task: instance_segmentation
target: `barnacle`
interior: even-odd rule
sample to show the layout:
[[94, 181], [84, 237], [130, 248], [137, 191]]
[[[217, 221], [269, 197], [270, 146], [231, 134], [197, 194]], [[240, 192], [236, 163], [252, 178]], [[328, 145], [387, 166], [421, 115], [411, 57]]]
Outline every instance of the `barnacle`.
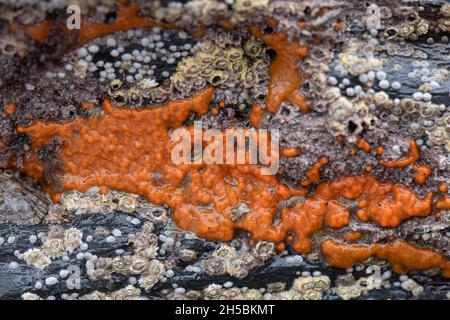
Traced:
[[72, 252], [81, 245], [82, 241], [82, 233], [79, 229], [75, 228], [70, 228], [65, 231], [64, 236], [64, 246], [67, 251]]
[[221, 245], [220, 247], [215, 250], [212, 254], [214, 256], [229, 260], [231, 260], [236, 257], [236, 250], [235, 248], [228, 245]]
[[212, 283], [214, 284], [210, 284], [209, 286], [202, 290], [206, 300], [215, 300], [219, 299], [222, 295], [223, 290], [222, 287], [222, 286]]
[[133, 256], [131, 262], [129, 266], [129, 273], [135, 275], [143, 273], [147, 270], [147, 260], [143, 258]]
[[60, 257], [65, 248], [63, 239], [53, 238], [48, 238], [44, 241], [43, 246], [43, 251], [45, 255], [51, 258], [56, 258]]
[[113, 80], [110, 84], [111, 91], [112, 90], [118, 90], [122, 87], [123, 83], [121, 80], [117, 79]]
[[141, 93], [140, 90], [134, 88], [127, 91], [127, 102], [131, 105], [135, 106], [139, 106], [142, 104], [143, 98]]
[[23, 255], [23, 259], [27, 264], [32, 265], [36, 268], [42, 270], [46, 268], [51, 262], [50, 258], [46, 256], [42, 250], [34, 248], [35, 249], [30, 249], [26, 251]]
[[416, 29], [417, 36], [418, 35], [424, 35], [428, 33], [429, 27], [429, 22], [427, 20], [423, 19], [417, 24]]
[[413, 25], [404, 23], [406, 24], [404, 24], [399, 26], [398, 29], [398, 35], [404, 38], [406, 38], [410, 36], [415, 30], [415, 28]]
[[252, 253], [254, 257], [263, 261], [270, 259], [275, 253], [275, 245], [273, 242], [265, 241], [257, 241], [252, 249]]
[[142, 257], [146, 259], [153, 259], [157, 256], [157, 252], [159, 247], [156, 245], [151, 245], [148, 247], [137, 247], [135, 250], [135, 254], [140, 257]]
[[147, 291], [154, 287], [162, 278], [164, 276], [165, 270], [165, 269], [162, 263], [157, 260], [154, 259], [149, 262], [148, 268], [146, 273], [141, 275], [139, 282], [140, 286], [146, 290]]
[[119, 105], [117, 106], [122, 106], [126, 104], [127, 100], [127, 93], [124, 91], [119, 90], [119, 91], [112, 92], [111, 97], [115, 104]]
[[[395, 38], [399, 33], [399, 32], [398, 28], [394, 27], [390, 27], [386, 29], [383, 35], [386, 40], [389, 40]], [[409, 27], [407, 31], [406, 29], [403, 31], [409, 32]]]
[[118, 198], [118, 210], [128, 213], [132, 213], [136, 210], [137, 202], [136, 197], [129, 195], [124, 195]]
[[17, 54], [17, 55], [22, 56], [25, 54], [25, 44], [11, 35], [4, 35], [0, 37], [0, 51], [3, 55], [11, 57]]
[[129, 256], [116, 256], [118, 257], [114, 257], [112, 261], [112, 271], [118, 273], [124, 274], [128, 274], [129, 272], [129, 268], [132, 262], [132, 258]]
[[85, 300], [106, 300], [107, 296], [106, 294], [98, 291], [94, 291], [92, 292], [87, 294], [81, 297], [83, 298], [80, 299]]
[[190, 262], [196, 259], [197, 257], [197, 252], [193, 250], [187, 249], [183, 249], [179, 251], [178, 255], [182, 261], [186, 262]]
[[202, 264], [204, 269], [206, 273], [212, 276], [217, 275], [222, 275], [226, 273], [226, 264], [224, 259], [220, 258], [212, 257], [208, 257], [210, 258], [205, 259]]
[[110, 295], [113, 300], [133, 300], [137, 299], [140, 295], [142, 291], [138, 288], [137, 288], [132, 285], [128, 285], [128, 286], [124, 288], [111, 293]]

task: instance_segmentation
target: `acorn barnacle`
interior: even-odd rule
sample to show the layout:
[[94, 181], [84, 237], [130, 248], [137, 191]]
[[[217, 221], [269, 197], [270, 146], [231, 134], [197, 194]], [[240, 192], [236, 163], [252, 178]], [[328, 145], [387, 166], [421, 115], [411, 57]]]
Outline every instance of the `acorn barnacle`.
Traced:
[[234, 259], [229, 261], [227, 267], [227, 271], [230, 275], [239, 279], [245, 278], [248, 275], [249, 269], [245, 267], [245, 266], [244, 262], [240, 259]]
[[427, 34], [429, 30], [429, 22], [427, 20], [423, 19], [417, 24], [416, 28], [416, 32], [419, 36]]
[[322, 298], [322, 293], [318, 291], [311, 289], [312, 290], [307, 290], [303, 293], [302, 298], [302, 299], [307, 300], [321, 300]]
[[215, 284], [210, 284], [209, 286], [204, 289], [203, 288], [203, 293], [206, 300], [216, 300], [221, 298], [222, 294], [223, 291], [222, 286]]
[[383, 35], [383, 37], [387, 40], [393, 39], [394, 38], [398, 35], [399, 31], [398, 28], [394, 27], [388, 27], [385, 31]]
[[247, 68], [245, 73], [242, 73], [243, 77], [242, 76], [243, 86], [246, 88], [253, 88], [259, 81], [258, 73], [253, 69], [255, 68]]
[[156, 245], [151, 245], [147, 247], [139, 247], [135, 249], [135, 254], [140, 257], [142, 257], [146, 259], [153, 259], [157, 256], [158, 250], [159, 247]]
[[100, 269], [109, 271], [112, 270], [112, 260], [111, 258], [103, 257], [99, 257], [95, 262], [95, 269]]
[[127, 102], [132, 105], [136, 106], [140, 106], [142, 104], [143, 98], [141, 92], [137, 88], [133, 88], [127, 91]]
[[124, 274], [128, 274], [128, 268], [131, 263], [131, 257], [129, 256], [118, 256], [112, 259], [112, 271], [118, 273]]
[[46, 256], [42, 250], [40, 249], [35, 248], [27, 250], [23, 255], [23, 258], [26, 263], [30, 265], [32, 265], [36, 268], [42, 270], [46, 268], [51, 262], [50, 258]]
[[375, 94], [373, 97], [374, 103], [379, 106], [383, 106], [389, 101], [389, 97], [385, 92], [381, 91], [380, 91], [376, 93]]
[[160, 87], [153, 88], [150, 92], [150, 96], [154, 101], [156, 103], [162, 103], [166, 101], [167, 100], [170, 93], [170, 89], [169, 87], [159, 86]]
[[[242, 38], [239, 34], [240, 33], [233, 32], [229, 32], [227, 35], [227, 43], [233, 46], [240, 47], [241, 46]], [[238, 48], [238, 50], [242, 50], [239, 48]]]
[[217, 58], [215, 58], [212, 65], [213, 65], [214, 68], [219, 70], [223, 70], [227, 69], [228, 62], [225, 58], [219, 57]]
[[253, 58], [256, 58], [264, 53], [264, 48], [261, 42], [253, 38], [252, 38], [245, 43], [243, 48], [246, 55]]
[[271, 258], [275, 253], [275, 243], [267, 241], [257, 241], [252, 249], [252, 253], [254, 257], [260, 260], [265, 261]]
[[124, 195], [118, 198], [118, 210], [119, 210], [126, 213], [131, 213], [135, 212], [137, 204], [137, 198], [129, 195]]
[[209, 275], [213, 276], [218, 275], [222, 275], [226, 273], [227, 269], [226, 270], [225, 260], [221, 258], [215, 257], [210, 257], [204, 260], [203, 259], [202, 265], [205, 272]]
[[155, 259], [150, 261], [148, 265], [147, 272], [144, 274], [142, 274], [139, 280], [139, 283], [141, 287], [148, 291], [149, 290], [163, 278], [165, 271], [164, 265], [160, 262]]
[[94, 291], [92, 292], [87, 294], [81, 297], [81, 300], [106, 300], [107, 296], [106, 294], [98, 291]]
[[235, 257], [236, 255], [236, 249], [233, 247], [223, 244], [225, 245], [222, 245], [218, 248], [212, 253], [213, 256], [222, 258], [227, 259], [231, 259]]
[[131, 262], [129, 266], [129, 273], [133, 275], [141, 274], [147, 270], [147, 260], [143, 258], [139, 257], [133, 256], [131, 260]]
[[202, 90], [206, 85], [207, 84], [205, 79], [200, 77], [198, 77], [192, 80], [193, 88], [196, 90]]
[[404, 25], [400, 25], [398, 29], [398, 35], [404, 38], [406, 38], [410, 36], [415, 30], [414, 26], [410, 24], [402, 24]]
[[227, 58], [232, 61], [238, 61], [242, 59], [243, 59], [244, 51], [240, 48], [230, 48], [227, 52]]
[[46, 255], [51, 258], [59, 258], [64, 250], [64, 239], [52, 238], [47, 237], [43, 244], [43, 250], [45, 254]]
[[267, 289], [271, 291], [272, 292], [280, 292], [286, 289], [286, 283], [282, 282], [274, 282], [272, 283], [267, 284]]
[[[430, 104], [426, 104], [428, 105], [425, 105], [420, 108], [418, 108], [419, 114], [424, 118], [431, 118], [435, 116], [438, 110], [435, 105]], [[418, 101], [417, 103], [419, 104]]]
[[64, 246], [67, 251], [72, 252], [81, 245], [82, 241], [82, 232], [79, 230], [75, 228], [70, 228], [64, 232]]
[[315, 276], [313, 280], [314, 284], [314, 288], [320, 290], [326, 290], [330, 287], [331, 281], [329, 277], [327, 276], [317, 276], [316, 278]]
[[172, 83], [175, 89], [184, 94], [185, 94], [189, 93], [192, 88], [192, 83], [191, 79], [177, 73], [173, 79], [172, 78]]
[[199, 47], [199, 51], [207, 54], [211, 54], [215, 51], [216, 47], [214, 43], [211, 41], [204, 41], [206, 42], [202, 42]]
[[116, 300], [132, 300], [136, 299], [140, 296], [141, 292], [142, 291], [138, 288], [137, 288], [132, 285], [128, 285], [128, 286], [124, 288], [114, 292], [111, 295], [112, 298]]
[[120, 89], [122, 87], [123, 83], [121, 80], [117, 79], [116, 79], [112, 81], [111, 81], [110, 85], [110, 89], [115, 91]]
[[111, 95], [112, 100], [115, 104], [119, 106], [123, 106], [126, 104], [127, 100], [127, 94], [125, 91], [117, 90], [119, 91], [112, 92]]
[[212, 73], [207, 79], [210, 84], [214, 86], [218, 86], [223, 84], [227, 81], [227, 77], [225, 73], [224, 72], [219, 70], [216, 70], [212, 72]]
[[417, 112], [420, 107], [420, 103], [419, 103], [412, 99], [402, 99], [400, 102], [400, 106], [405, 113], [411, 114]]
[[302, 292], [306, 290], [313, 289], [314, 287], [314, 280], [312, 276], [304, 276], [300, 277], [299, 276], [296, 280], [295, 278], [292, 288], [293, 289], [299, 292]]
[[429, 135], [429, 137], [433, 143], [439, 144], [444, 143], [449, 140], [448, 134], [444, 128], [442, 127], [436, 127]]
[[195, 250], [187, 249], [181, 249], [178, 254], [178, 256], [181, 260], [185, 262], [189, 262], [194, 261], [197, 257], [197, 253]]
[[151, 246], [157, 245], [158, 241], [157, 235], [153, 233], [143, 232], [139, 232], [130, 237], [130, 238], [128, 242], [132, 244], [134, 248], [147, 248]]

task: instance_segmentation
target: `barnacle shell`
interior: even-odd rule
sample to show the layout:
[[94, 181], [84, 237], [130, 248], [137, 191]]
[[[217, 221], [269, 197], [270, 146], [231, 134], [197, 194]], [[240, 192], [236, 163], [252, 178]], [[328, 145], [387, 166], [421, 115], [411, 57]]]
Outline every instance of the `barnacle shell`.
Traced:
[[67, 251], [72, 252], [81, 245], [82, 241], [82, 232], [79, 230], [75, 228], [70, 228], [64, 232], [64, 247], [65, 247]]
[[49, 258], [45, 255], [41, 249], [34, 248], [28, 250], [23, 254], [23, 258], [26, 263], [30, 265], [32, 265], [36, 268], [42, 270], [46, 268], [51, 262], [50, 258]]
[[147, 272], [140, 277], [139, 282], [140, 286], [146, 290], [146, 291], [150, 290], [153, 286], [161, 280], [165, 273], [165, 269], [163, 264], [157, 260], [154, 259], [149, 262]]
[[187, 249], [183, 249], [179, 251], [178, 255], [181, 260], [185, 262], [189, 262], [195, 260], [197, 257], [197, 252], [193, 250]]
[[147, 262], [148, 260], [137, 256], [133, 256], [131, 262], [129, 266], [129, 273], [133, 275], [135, 275], [143, 273], [147, 270]]
[[224, 259], [216, 257], [210, 257], [206, 259], [204, 259], [202, 264], [204, 269], [206, 273], [212, 276], [225, 274], [227, 270], [226, 267], [226, 263]]
[[252, 253], [254, 257], [260, 260], [265, 261], [271, 258], [275, 253], [275, 243], [267, 241], [257, 241], [252, 249]]
[[236, 259], [231, 261], [230, 261], [227, 266], [227, 271], [230, 276], [235, 277], [239, 279], [245, 278], [248, 274], [249, 270], [241, 259]]
[[84, 300], [106, 300], [107, 296], [106, 294], [98, 291], [94, 291], [90, 293], [85, 295], [80, 299]]
[[119, 196], [118, 210], [128, 213], [132, 213], [135, 212], [137, 204], [137, 200], [135, 196], [125, 195], [120, 197]]
[[156, 257], [158, 252], [158, 248], [160, 248], [156, 245], [151, 245], [148, 247], [140, 247], [135, 249], [135, 254], [140, 257], [147, 259], [152, 259]]
[[128, 274], [128, 269], [131, 263], [131, 257], [129, 256], [118, 256], [112, 259], [112, 270], [115, 272], [123, 274]]
[[236, 250], [235, 248], [225, 244], [223, 245], [222, 245], [218, 248], [212, 253], [213, 256], [222, 258], [227, 260], [236, 257]]
[[406, 38], [412, 34], [415, 30], [415, 28], [413, 25], [409, 24], [403, 24], [398, 27], [398, 35], [402, 37]]
[[416, 29], [417, 36], [418, 35], [424, 35], [428, 33], [429, 27], [429, 22], [427, 20], [423, 19], [417, 24]]
[[223, 290], [222, 287], [222, 286], [215, 284], [210, 284], [209, 286], [202, 290], [205, 297], [205, 300], [215, 300], [219, 299], [222, 295]]
[[47, 237], [47, 238], [43, 244], [43, 251], [48, 257], [52, 258], [56, 258], [60, 257], [65, 248], [63, 239], [51, 238]]

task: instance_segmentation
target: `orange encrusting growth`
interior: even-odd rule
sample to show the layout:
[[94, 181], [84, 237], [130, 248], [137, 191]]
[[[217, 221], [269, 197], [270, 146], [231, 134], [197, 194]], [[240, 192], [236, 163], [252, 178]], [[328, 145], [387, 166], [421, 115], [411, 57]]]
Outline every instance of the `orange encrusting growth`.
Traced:
[[370, 144], [366, 142], [364, 138], [360, 138], [357, 143], [356, 146], [358, 148], [363, 151], [367, 153], [369, 153], [371, 148]]
[[391, 168], [394, 168], [405, 167], [416, 162], [420, 158], [420, 154], [419, 150], [415, 141], [410, 141], [409, 146], [409, 152], [408, 156], [402, 159], [395, 161], [387, 161], [381, 160], [379, 163], [384, 166]]
[[255, 128], [259, 128], [260, 124], [261, 121], [265, 113], [265, 109], [263, 107], [262, 108], [258, 102], [255, 102], [252, 108], [252, 110], [250, 114], [250, 121], [251, 125]]
[[289, 41], [287, 34], [281, 32], [263, 35], [259, 27], [254, 26], [249, 29], [253, 35], [265, 43], [276, 52], [276, 57], [270, 66], [270, 76], [268, 92], [265, 102], [267, 110], [272, 113], [277, 111], [283, 101], [288, 101], [292, 104], [299, 107], [302, 112], [308, 112], [309, 108], [299, 90], [302, 82], [302, 78], [297, 66], [301, 58], [306, 57], [308, 52], [307, 46], [301, 44], [297, 41]]
[[118, 11], [116, 19], [111, 23], [97, 23], [81, 22], [81, 32], [78, 39], [78, 45], [82, 45], [90, 41], [99, 37], [119, 31], [124, 31], [137, 28], [161, 26], [167, 29], [173, 28], [172, 25], [145, 19], [138, 16], [139, 6], [135, 3], [128, 6], [121, 6]]
[[450, 197], [446, 196], [439, 198], [436, 203], [436, 208], [442, 210], [446, 210], [450, 209]]
[[[65, 142], [58, 156], [64, 169], [57, 173], [61, 187], [60, 192], [76, 189], [83, 192], [94, 186], [124, 191], [145, 196], [153, 204], [166, 204], [173, 209], [173, 219], [180, 228], [191, 231], [206, 239], [228, 241], [232, 239], [236, 228], [247, 231], [253, 240], [266, 240], [278, 243], [284, 242], [287, 236], [292, 233], [297, 238], [291, 243], [294, 249], [302, 253], [310, 252], [312, 248], [310, 236], [326, 225], [330, 228], [342, 228], [348, 224], [350, 213], [338, 199], [342, 197], [358, 201], [359, 215], [366, 221], [373, 221], [383, 226], [394, 226], [411, 217], [428, 215], [431, 211], [432, 195], [420, 200], [410, 189], [388, 183], [382, 184], [369, 174], [352, 177], [344, 177], [337, 181], [320, 183], [316, 188], [316, 193], [291, 208], [282, 209], [278, 222], [273, 224], [279, 203], [294, 196], [306, 196], [308, 190], [291, 188], [283, 184], [274, 176], [262, 176], [260, 167], [253, 165], [210, 165], [174, 164], [171, 159], [171, 152], [177, 141], [170, 140], [169, 129], [180, 127], [192, 111], [200, 115], [207, 113], [213, 90], [209, 88], [186, 100], [170, 102], [157, 108], [136, 110], [115, 108], [106, 100], [103, 105], [104, 115], [97, 117], [81, 118], [65, 123], [46, 123], [39, 120], [27, 128], [19, 127], [18, 132], [30, 135], [34, 154], [24, 159], [22, 167], [14, 166], [19, 170], [39, 181], [43, 181], [44, 169], [36, 155], [36, 151], [57, 136]], [[229, 217], [235, 207], [244, 202], [252, 210], [240, 221], [234, 222]], [[58, 194], [53, 186], [46, 186], [45, 190], [58, 200]], [[319, 181], [318, 167], [310, 176], [311, 181]]]
[[436, 267], [441, 269], [443, 277], [450, 278], [450, 262], [445, 260], [442, 255], [429, 249], [418, 248], [411, 244], [404, 241], [396, 241], [392, 243], [384, 244], [373, 244], [369, 246], [357, 245], [350, 245], [337, 243], [331, 240], [327, 240], [322, 243], [322, 250], [326, 261], [329, 265], [341, 268], [349, 268], [363, 261], [372, 256], [391, 262], [393, 270], [398, 273], [402, 274], [414, 269], [419, 270], [431, 269]]
[[314, 164], [313, 165], [311, 169], [305, 173], [307, 179], [300, 181], [300, 182], [303, 186], [307, 186], [313, 183], [319, 182], [320, 180], [320, 170], [323, 166], [329, 162], [329, 159], [326, 157], [322, 157]]
[[382, 146], [378, 146], [375, 150], [376, 154], [378, 155], [382, 155], [383, 151], [384, 153], [384, 148]]
[[301, 148], [297, 147], [294, 148], [287, 148], [283, 149], [283, 155], [286, 157], [295, 157], [301, 154]]
[[51, 32], [54, 25], [53, 21], [48, 20], [40, 23], [36, 25], [25, 27], [23, 28], [25, 34], [33, 39], [40, 44], [43, 44], [48, 38]]
[[413, 165], [413, 170], [415, 173], [413, 180], [415, 183], [420, 184], [424, 184], [432, 173], [432, 169], [429, 166], [425, 165]]
[[350, 231], [344, 234], [344, 239], [348, 242], [352, 243], [357, 241], [364, 235], [360, 232], [356, 231]]
[[9, 31], [15, 33], [19, 32], [24, 34], [36, 41], [39, 44], [43, 44], [48, 38], [54, 26], [54, 21], [48, 20], [29, 26], [22, 26], [15, 22], [12, 22], [9, 28]]
[[15, 111], [16, 109], [16, 105], [15, 103], [11, 103], [9, 104], [4, 108], [4, 112], [8, 115], [12, 115]]

